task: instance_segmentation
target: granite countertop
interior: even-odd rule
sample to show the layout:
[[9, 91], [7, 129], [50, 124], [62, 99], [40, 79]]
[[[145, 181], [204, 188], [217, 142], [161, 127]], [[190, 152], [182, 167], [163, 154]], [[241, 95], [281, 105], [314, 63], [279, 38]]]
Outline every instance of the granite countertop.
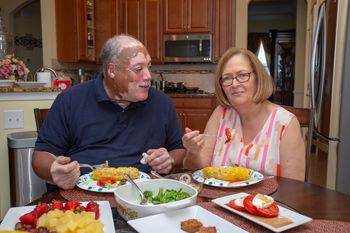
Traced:
[[204, 94], [184, 94], [180, 93], [172, 94], [168, 93], [167, 95], [172, 98], [215, 98], [216, 96], [216, 95], [212, 93]]
[[0, 88], [0, 92], [6, 93], [7, 92], [60, 92], [61, 90], [61, 88], [59, 87], [28, 87], [22, 88], [13, 86], [11, 87], [4, 87]]

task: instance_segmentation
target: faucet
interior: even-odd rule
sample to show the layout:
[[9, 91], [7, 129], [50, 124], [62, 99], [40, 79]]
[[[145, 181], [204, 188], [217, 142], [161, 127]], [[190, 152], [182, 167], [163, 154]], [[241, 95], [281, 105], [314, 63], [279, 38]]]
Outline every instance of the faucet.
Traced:
[[45, 72], [43, 71], [48, 70], [50, 71], [54, 74], [55, 78], [55, 80], [58, 80], [58, 78], [57, 74], [52, 68], [48, 67], [44, 67], [40, 68], [35, 72], [34, 77], [34, 81], [35, 81], [37, 73], [38, 72]]

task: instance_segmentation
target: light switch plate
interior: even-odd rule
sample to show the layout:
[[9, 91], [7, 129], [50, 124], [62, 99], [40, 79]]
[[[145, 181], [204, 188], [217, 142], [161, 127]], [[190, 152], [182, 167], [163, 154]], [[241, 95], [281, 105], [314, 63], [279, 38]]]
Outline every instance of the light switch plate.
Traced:
[[24, 128], [24, 115], [23, 110], [14, 110], [12, 111], [4, 111], [3, 113], [4, 125], [4, 129], [9, 129]]

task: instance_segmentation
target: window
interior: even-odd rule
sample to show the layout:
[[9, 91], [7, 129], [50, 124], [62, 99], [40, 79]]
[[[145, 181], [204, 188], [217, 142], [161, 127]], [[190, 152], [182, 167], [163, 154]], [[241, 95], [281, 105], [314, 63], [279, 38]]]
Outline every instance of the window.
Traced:
[[269, 67], [267, 63], [265, 50], [264, 49], [262, 41], [260, 41], [260, 45], [257, 53], [257, 56], [260, 61], [264, 66], [266, 69], [269, 75], [270, 75]]

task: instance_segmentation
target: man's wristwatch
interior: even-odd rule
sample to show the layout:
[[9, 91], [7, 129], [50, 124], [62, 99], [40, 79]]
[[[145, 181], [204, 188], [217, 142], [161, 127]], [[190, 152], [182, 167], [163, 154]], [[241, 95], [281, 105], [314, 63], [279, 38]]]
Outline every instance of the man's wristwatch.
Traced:
[[169, 154], [170, 160], [171, 158], [171, 162], [172, 168], [173, 168], [175, 164], [175, 161], [173, 157]]

